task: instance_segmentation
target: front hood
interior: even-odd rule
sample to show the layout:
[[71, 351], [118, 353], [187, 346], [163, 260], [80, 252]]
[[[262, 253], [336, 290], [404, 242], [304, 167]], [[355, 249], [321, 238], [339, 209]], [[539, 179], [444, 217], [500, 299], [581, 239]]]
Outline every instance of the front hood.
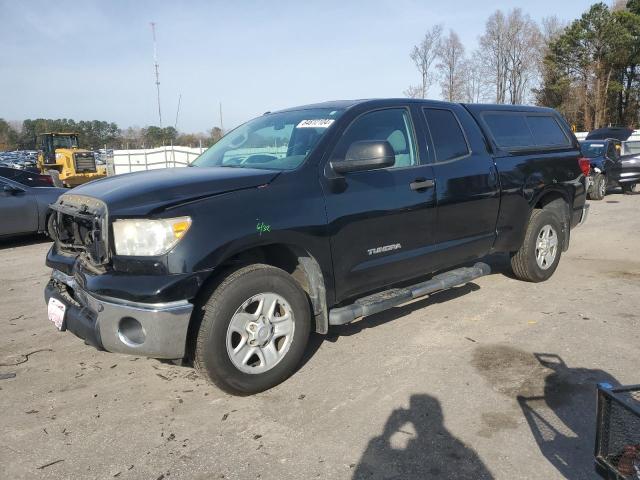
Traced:
[[165, 208], [194, 200], [237, 190], [257, 187], [271, 182], [279, 172], [256, 169], [221, 167], [183, 167], [152, 170], [112, 176], [87, 183], [73, 189], [73, 194], [97, 198], [106, 204], [110, 216], [138, 216], [160, 211]]

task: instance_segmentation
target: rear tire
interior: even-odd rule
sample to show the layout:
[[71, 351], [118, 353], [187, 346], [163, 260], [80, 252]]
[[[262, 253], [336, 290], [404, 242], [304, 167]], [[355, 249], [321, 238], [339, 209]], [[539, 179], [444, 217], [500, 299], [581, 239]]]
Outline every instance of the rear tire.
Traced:
[[637, 188], [635, 188], [637, 184], [622, 184], [622, 192], [625, 194], [631, 194], [635, 193], [636, 189]]
[[236, 270], [224, 279], [205, 302], [194, 351], [194, 367], [214, 384], [226, 392], [243, 395], [257, 393], [273, 387], [284, 381], [294, 373], [304, 354], [310, 331], [311, 316], [308, 298], [298, 283], [286, 271], [267, 265], [255, 264]]
[[607, 181], [606, 176], [602, 174], [596, 174], [593, 180], [593, 184], [590, 190], [589, 195], [589, 200], [601, 200], [606, 196]]
[[547, 209], [533, 209], [523, 243], [519, 250], [512, 255], [511, 260], [512, 270], [517, 278], [531, 282], [543, 282], [552, 276], [556, 269], [560, 260], [564, 238], [561, 221], [556, 214]]

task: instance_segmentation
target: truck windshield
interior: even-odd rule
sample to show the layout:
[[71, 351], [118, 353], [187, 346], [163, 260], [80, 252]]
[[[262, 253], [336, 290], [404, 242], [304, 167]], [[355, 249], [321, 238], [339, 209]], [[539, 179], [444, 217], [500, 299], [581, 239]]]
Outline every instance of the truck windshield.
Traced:
[[78, 143], [77, 136], [67, 136], [53, 135], [53, 145], [54, 149], [61, 148], [78, 148]]
[[594, 158], [603, 155], [605, 147], [605, 143], [599, 142], [593, 143], [587, 142], [581, 144], [581, 152], [584, 157], [590, 158]]
[[339, 110], [318, 108], [314, 109], [297, 110], [264, 115], [248, 122], [230, 132], [196, 159], [191, 165], [197, 167], [206, 167], [215, 166], [277, 170], [292, 170], [301, 165], [316, 145], [344, 110]]

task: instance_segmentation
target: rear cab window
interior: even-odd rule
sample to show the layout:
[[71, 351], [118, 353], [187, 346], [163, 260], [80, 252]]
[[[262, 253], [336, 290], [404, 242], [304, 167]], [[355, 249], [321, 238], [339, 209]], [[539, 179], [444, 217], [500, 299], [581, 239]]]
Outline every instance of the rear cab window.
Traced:
[[428, 126], [435, 152], [436, 162], [443, 162], [458, 159], [469, 155], [470, 151], [468, 143], [459, 121], [455, 115], [451, 110], [439, 108], [423, 108], [423, 112]]
[[498, 147], [508, 150], [524, 150], [538, 148], [554, 149], [559, 148], [568, 148], [572, 146], [572, 142], [570, 138], [556, 119], [552, 114], [531, 112], [495, 111], [490, 111], [482, 113], [482, 118], [490, 133]]

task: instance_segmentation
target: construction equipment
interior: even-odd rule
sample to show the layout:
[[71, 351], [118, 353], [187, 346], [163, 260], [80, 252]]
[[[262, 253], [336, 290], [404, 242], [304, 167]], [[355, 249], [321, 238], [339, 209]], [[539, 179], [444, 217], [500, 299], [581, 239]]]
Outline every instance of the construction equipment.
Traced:
[[38, 157], [38, 167], [42, 174], [50, 174], [56, 186], [64, 186], [70, 188], [106, 176], [106, 166], [97, 164], [94, 152], [79, 147], [78, 133], [44, 133], [39, 135], [38, 142], [40, 150]]

